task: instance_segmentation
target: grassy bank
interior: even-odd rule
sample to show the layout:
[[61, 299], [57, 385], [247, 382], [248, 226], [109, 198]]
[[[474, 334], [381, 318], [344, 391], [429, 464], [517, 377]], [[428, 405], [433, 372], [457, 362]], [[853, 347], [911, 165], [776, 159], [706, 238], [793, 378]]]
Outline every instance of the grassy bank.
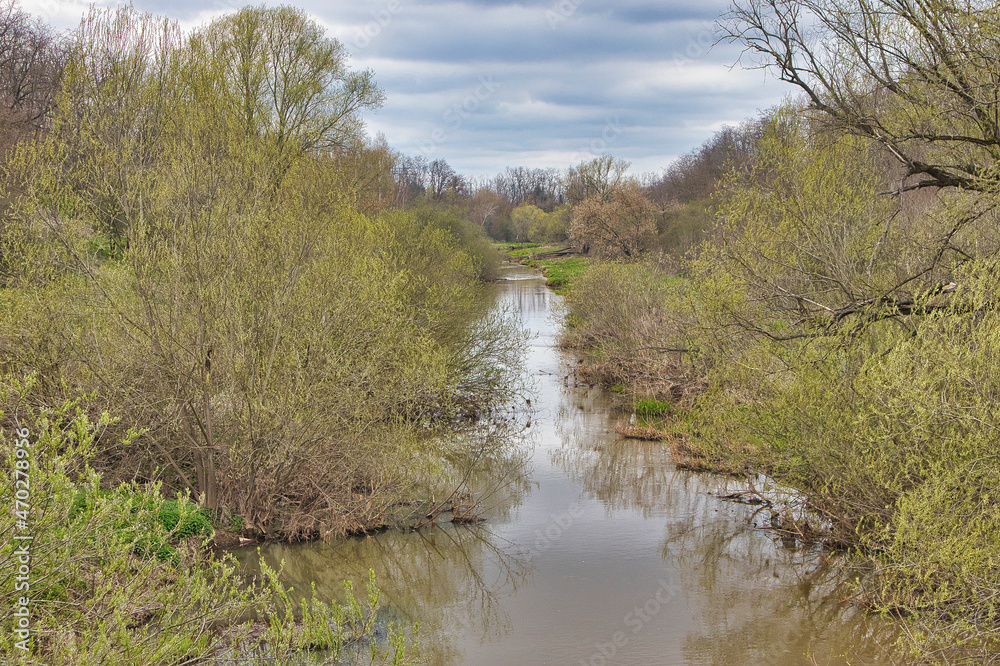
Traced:
[[566, 257], [568, 258], [532, 260], [528, 261], [529, 266], [540, 269], [546, 280], [548, 286], [561, 293], [567, 293], [572, 287], [573, 283], [585, 273], [589, 264], [589, 259], [585, 257]]
[[498, 250], [504, 253], [509, 257], [513, 259], [520, 260], [529, 258], [534, 254], [545, 249], [555, 249], [533, 242], [511, 242], [507, 243], [496, 243]]
[[585, 274], [590, 262], [589, 257], [573, 255], [551, 258], [544, 258], [546, 254], [558, 251], [563, 248], [558, 246], [546, 245], [541, 245], [534, 243], [507, 243], [499, 245], [511, 259], [533, 268], [539, 269], [546, 278], [548, 286], [561, 293], [568, 293], [575, 281]]
[[[105, 413], [91, 421], [86, 400], [70, 401], [58, 408], [37, 410], [24, 402], [26, 384], [10, 381], [0, 394], [4, 409], [0, 448], [8, 468], [24, 471], [16, 490], [13, 475], [0, 475], [0, 492], [5, 497], [25, 496], [17, 511], [0, 512], [0, 564], [13, 574], [0, 581], [0, 601], [6, 609], [0, 651], [5, 663], [37, 663], [87, 665], [197, 663], [237, 655], [250, 660], [265, 656], [279, 663], [347, 663], [360, 646], [375, 662], [404, 664], [403, 635], [390, 626], [388, 642], [375, 638], [378, 593], [374, 585], [360, 602], [349, 589], [340, 600], [309, 598], [300, 606], [289, 601], [289, 591], [278, 582], [278, 571], [265, 570], [257, 580], [244, 579], [235, 560], [206, 548], [214, 532], [210, 515], [184, 495], [166, 499], [160, 485], [123, 484], [109, 491], [103, 487], [101, 475], [91, 468], [95, 453], [115, 422]], [[135, 434], [121, 445], [135, 445]]]
[[[904, 637], [916, 660], [953, 663], [994, 663], [1000, 626], [996, 593], [1000, 588], [1000, 522], [993, 481], [1000, 476], [992, 427], [1000, 421], [995, 397], [1000, 391], [995, 336], [1000, 327], [995, 314], [965, 315], [963, 308], [911, 322], [911, 332], [888, 322], [874, 324], [848, 340], [840, 337], [789, 339], [739, 335], [712, 318], [734, 293], [705, 276], [677, 278], [648, 263], [629, 265], [594, 265], [567, 295], [570, 309], [563, 340], [586, 360], [582, 372], [593, 381], [617, 387], [636, 407], [637, 431], [622, 434], [662, 436], [682, 467], [750, 476], [762, 473], [802, 494], [814, 515], [798, 517], [776, 505], [772, 510], [782, 530], [804, 542], [814, 541], [852, 553], [859, 569], [868, 572], [856, 586], [857, 600], [874, 611], [905, 619]], [[965, 283], [972, 289], [987, 275], [969, 271]], [[776, 322], [772, 331], [789, 330]]]

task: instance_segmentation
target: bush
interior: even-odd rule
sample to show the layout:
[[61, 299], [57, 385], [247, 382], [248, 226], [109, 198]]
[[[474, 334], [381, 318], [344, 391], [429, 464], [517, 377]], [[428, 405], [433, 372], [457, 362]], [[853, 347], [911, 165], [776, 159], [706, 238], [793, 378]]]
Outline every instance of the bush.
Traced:
[[[157, 487], [121, 487], [111, 492], [100, 489], [100, 476], [90, 467], [97, 441], [114, 421], [104, 413], [93, 422], [87, 415], [90, 400], [72, 400], [52, 410], [29, 406], [34, 379], [24, 382], [5, 379], [1, 386], [0, 451], [9, 470], [20, 460], [29, 461], [30, 505], [27, 530], [16, 524], [13, 511], [0, 511], [0, 565], [7, 571], [17, 570], [22, 543], [12, 537], [31, 534], [29, 589], [16, 589], [14, 575], [0, 580], [0, 601], [3, 605], [0, 659], [12, 664], [26, 655], [15, 646], [18, 598], [29, 595], [30, 660], [57, 665], [147, 664], [195, 662], [227, 654], [266, 654], [281, 662], [340, 663], [348, 646], [369, 642], [372, 660], [403, 661], [402, 637], [393, 630], [388, 647], [372, 640], [379, 594], [373, 584], [364, 607], [349, 594], [344, 604], [329, 604], [307, 597], [300, 606], [292, 604], [275, 571], [265, 569], [261, 580], [243, 580], [237, 563], [230, 557], [213, 558], [201, 547], [202, 537], [191, 537], [210, 528], [206, 517], [184, 499], [164, 501]], [[12, 474], [0, 475], [0, 491], [6, 499], [16, 496]], [[26, 447], [17, 447], [12, 433], [25, 433]], [[256, 616], [264, 623], [255, 627], [249, 619]], [[31, 454], [26, 458], [15, 453], [22, 448]]]
[[[418, 481], [409, 463], [418, 450], [434, 458], [434, 424], [454, 423], [489, 410], [516, 390], [516, 373], [506, 364], [511, 347], [499, 334], [501, 322], [481, 323], [492, 301], [482, 281], [494, 272], [498, 253], [473, 223], [433, 209], [362, 214], [347, 180], [345, 160], [329, 157], [329, 147], [350, 151], [361, 127], [341, 103], [360, 110], [379, 101], [368, 73], [346, 72], [340, 46], [298, 9], [247, 8], [185, 36], [175, 26], [128, 8], [115, 12], [94, 11], [78, 34], [51, 132], [21, 148], [15, 167], [26, 185], [0, 243], [11, 268], [0, 317], [0, 367], [16, 375], [36, 372], [43, 404], [52, 404], [82, 392], [128, 418], [94, 453], [106, 483], [161, 478], [169, 494], [186, 489], [212, 513], [226, 508], [254, 532], [298, 539], [377, 528]], [[294, 75], [327, 77], [293, 84], [320, 91], [292, 128], [273, 126], [270, 115], [247, 119], [236, 108], [265, 108], [263, 83], [250, 91], [235, 80], [229, 59], [236, 35], [268, 40], [269, 48], [254, 50], [260, 76], [269, 76], [268, 59], [292, 44], [307, 45], [316, 68], [296, 70]], [[127, 427], [145, 428], [142, 435], [121, 446]]]
[[681, 351], [691, 345], [684, 333], [691, 319], [685, 300], [686, 280], [668, 273], [660, 262], [651, 259], [640, 263], [593, 262], [588, 270], [575, 282], [567, 297], [570, 311], [562, 343], [587, 353], [587, 370], [594, 379], [608, 386], [624, 383], [634, 393], [654, 400], [676, 402], [688, 398], [700, 385], [693, 364], [693, 356]]

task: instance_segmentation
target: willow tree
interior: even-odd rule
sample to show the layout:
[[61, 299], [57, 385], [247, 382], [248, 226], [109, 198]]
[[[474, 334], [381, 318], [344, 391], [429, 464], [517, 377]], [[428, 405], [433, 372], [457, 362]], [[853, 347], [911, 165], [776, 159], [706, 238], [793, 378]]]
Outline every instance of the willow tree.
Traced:
[[634, 259], [652, 248], [656, 241], [656, 207], [645, 197], [637, 183], [629, 182], [610, 188], [607, 192], [594, 194], [573, 207], [569, 230], [570, 239], [576, 244], [598, 257]]
[[775, 111], [764, 124], [750, 160], [721, 180], [715, 199], [720, 220], [714, 240], [704, 247], [699, 265], [701, 274], [725, 281], [726, 305], [714, 311], [725, 314], [723, 327], [740, 326], [769, 337], [791, 339], [836, 333], [864, 305], [889, 307], [874, 302], [884, 294], [901, 294], [910, 267], [925, 260], [924, 235], [930, 222], [919, 216], [904, 216], [890, 198], [877, 196], [888, 181], [879, 151], [864, 139], [832, 133], [816, 122], [815, 113], [788, 104]]
[[[948, 293], [957, 268], [968, 262], [988, 258], [997, 250], [994, 235], [996, 196], [1000, 183], [997, 161], [1000, 156], [1000, 65], [1000, 12], [995, 3], [970, 1], [912, 2], [901, 0], [749, 0], [736, 2], [721, 24], [723, 36], [743, 46], [751, 66], [769, 69], [804, 92], [808, 105], [833, 133], [845, 133], [869, 142], [884, 154], [887, 179], [877, 195], [896, 198], [897, 208], [883, 221], [886, 235], [905, 223], [916, 196], [925, 196], [923, 223], [918, 233], [924, 252], [911, 257], [898, 281], [860, 294], [852, 303], [823, 304], [835, 320], [931, 312], [917, 302], [922, 295]], [[869, 263], [894, 262], [884, 243], [874, 246]], [[804, 299], [800, 301], [814, 316], [821, 309]]]
[[302, 154], [339, 151], [353, 147], [363, 138], [364, 126], [360, 111], [380, 106], [385, 96], [375, 83], [371, 70], [353, 71], [347, 67], [348, 55], [343, 43], [325, 36], [325, 30], [301, 10], [283, 6], [274, 9], [247, 7], [214, 22], [194, 36], [191, 43], [193, 58], [209, 62], [221, 76], [212, 105], [225, 108], [247, 139], [264, 141], [273, 152], [276, 163], [274, 178], [280, 180]]
[[186, 38], [174, 23], [126, 8], [115, 12], [94, 10], [84, 20], [70, 45], [64, 85], [58, 101], [60, 112], [53, 121], [60, 152], [49, 159], [63, 163], [63, 185], [72, 188], [99, 220], [98, 231], [118, 243], [123, 242], [128, 227], [138, 218], [155, 170], [164, 162], [163, 144], [192, 119], [178, 112], [199, 105], [214, 115], [212, 121], [230, 137], [232, 127], [247, 145], [253, 144], [258, 159], [248, 164], [244, 176], [256, 181], [264, 177], [271, 195], [297, 160], [316, 153], [354, 149], [364, 142], [362, 111], [379, 106], [384, 96], [369, 72], [349, 70], [345, 48], [302, 11], [286, 7], [271, 9], [249, 7], [217, 20]]
[[[188, 489], [212, 508], [229, 507], [256, 530], [279, 529], [285, 536], [362, 529], [396, 499], [421, 419], [450, 416], [495, 396], [503, 374], [484, 371], [503, 350], [499, 336], [485, 346], [472, 327], [483, 306], [474, 262], [454, 236], [404, 215], [361, 215], [343, 163], [325, 151], [351, 148], [362, 140], [359, 112], [381, 98], [369, 75], [346, 71], [342, 48], [297, 10], [249, 8], [184, 38], [172, 24], [127, 9], [91, 14], [77, 40], [53, 132], [41, 144], [25, 148], [19, 164], [32, 178], [20, 211], [20, 248], [41, 248], [23, 282], [40, 286], [25, 294], [54, 324], [38, 347], [56, 347], [46, 372], [52, 391], [65, 383], [100, 392], [114, 411], [124, 411], [148, 432], [139, 442], [145, 450], [118, 451], [117, 466]], [[16, 340], [3, 359], [16, 364]], [[471, 380], [479, 395], [464, 395]]]
[[721, 271], [703, 263], [715, 312], [727, 312], [729, 326], [714, 326], [716, 349], [740, 356], [717, 387], [709, 421], [715, 443], [746, 442], [755, 466], [773, 469], [782, 480], [805, 490], [839, 528], [845, 543], [869, 546], [878, 567], [870, 590], [872, 602], [921, 626], [905, 633], [931, 659], [985, 661], [997, 653], [997, 550], [995, 398], [1000, 382], [994, 371], [998, 272], [997, 195], [1000, 184], [1000, 10], [995, 3], [970, 0], [738, 0], [723, 24], [724, 35], [743, 45], [752, 65], [767, 68], [802, 90], [810, 110], [798, 112], [794, 125], [811, 127], [812, 143], [794, 138], [766, 164], [757, 155], [756, 182], [733, 179], [723, 196], [729, 234]]
[[[922, 629], [906, 633], [923, 650], [961, 648], [973, 662], [996, 652], [998, 521], [995, 502], [997, 398], [1000, 384], [995, 357], [997, 329], [996, 258], [1000, 242], [993, 224], [968, 225], [950, 239], [958, 258], [938, 259], [943, 237], [973, 205], [990, 210], [989, 193], [937, 192], [934, 205], [909, 208], [881, 193], [888, 186], [884, 152], [867, 138], [833, 131], [812, 112], [793, 107], [780, 110], [765, 126], [747, 170], [729, 176], [719, 193], [720, 231], [692, 268], [689, 338], [709, 360], [707, 387], [690, 421], [694, 444], [704, 455], [741, 469], [763, 470], [802, 493], [831, 523], [830, 538], [848, 547], [864, 547], [878, 564], [867, 592], [872, 603], [884, 611], [901, 612]], [[810, 531], [785, 515], [784, 529]]]

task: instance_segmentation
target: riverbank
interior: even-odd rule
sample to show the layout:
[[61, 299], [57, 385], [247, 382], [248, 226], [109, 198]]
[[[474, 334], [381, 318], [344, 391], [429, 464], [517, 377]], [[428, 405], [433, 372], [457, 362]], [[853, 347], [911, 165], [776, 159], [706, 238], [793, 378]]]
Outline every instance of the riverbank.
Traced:
[[[235, 656], [252, 661], [262, 656], [280, 663], [333, 663], [361, 644], [393, 663], [403, 664], [405, 645], [397, 629], [374, 625], [380, 605], [375, 581], [359, 601], [349, 589], [331, 598], [306, 594], [292, 603], [289, 588], [279, 581], [280, 567], [259, 569], [255, 578], [247, 578], [233, 557], [210, 549], [213, 532], [211, 514], [183, 495], [167, 500], [158, 485], [123, 484], [111, 490], [103, 489], [101, 475], [92, 469], [97, 439], [114, 420], [106, 415], [92, 422], [76, 400], [53, 410], [26, 410], [18, 427], [16, 447], [7, 428], [0, 435], [9, 467], [25, 472], [16, 493], [11, 475], [0, 476], [1, 496], [19, 499], [16, 525], [9, 510], [0, 515], [0, 562], [16, 573], [0, 589], [7, 629], [0, 637], [0, 652], [8, 663], [44, 663], [81, 665], [194, 663]], [[3, 389], [5, 404], [10, 405], [7, 389]]]
[[[994, 618], [1000, 526], [987, 476], [995, 472], [989, 437], [976, 419], [995, 423], [994, 402], [986, 399], [997, 387], [992, 349], [981, 345], [955, 347], [943, 341], [945, 334], [981, 341], [993, 325], [943, 310], [939, 319], [912, 319], [916, 333], [907, 336], [887, 323], [876, 323], [853, 338], [789, 333], [780, 322], [769, 322], [766, 336], [738, 318], [754, 305], [741, 302], [734, 287], [713, 274], [707, 262], [681, 277], [652, 260], [638, 264], [595, 264], [567, 296], [569, 311], [563, 342], [581, 355], [586, 378], [616, 388], [634, 403], [649, 399], [671, 403], [669, 413], [637, 423], [662, 431], [680, 466], [756, 479], [765, 477], [789, 489], [811, 514], [776, 508], [778, 528], [800, 542], [816, 541], [831, 549], [847, 552], [866, 575], [859, 577], [853, 597], [872, 611], [906, 619], [902, 643], [917, 659], [953, 663], [993, 663], [999, 628]], [[952, 373], [960, 369], [976, 383], [958, 386]]]
[[547, 285], [560, 293], [568, 293], [573, 283], [585, 273], [589, 265], [589, 258], [577, 252], [571, 247], [552, 245], [529, 243], [505, 243], [496, 245], [505, 253], [509, 260], [539, 270], [546, 280]]
[[[513, 263], [502, 269], [497, 308], [520, 319], [532, 336], [524, 369], [534, 388], [529, 412], [518, 412], [524, 428], [512, 433], [511, 446], [525, 452], [519, 465], [495, 461], [469, 480], [475, 496], [488, 498], [483, 523], [469, 527], [448, 523], [420, 531], [384, 531], [365, 537], [309, 543], [273, 543], [236, 552], [248, 570], [285, 561], [285, 583], [299, 590], [315, 585], [321, 596], [336, 591], [344, 578], [360, 581], [374, 568], [384, 594], [386, 618], [408, 625], [420, 621], [419, 660], [440, 665], [599, 663], [601, 658], [625, 665], [668, 663], [836, 663], [840, 660], [900, 662], [891, 648], [893, 625], [841, 601], [847, 594], [840, 556], [812, 549], [789, 548], [771, 532], [754, 527], [756, 506], [722, 499], [747, 488], [737, 479], [677, 470], [663, 444], [623, 438], [617, 433], [632, 417], [623, 398], [596, 386], [576, 372], [576, 358], [558, 346], [564, 302], [533, 270]], [[649, 403], [649, 414], [663, 407]]]

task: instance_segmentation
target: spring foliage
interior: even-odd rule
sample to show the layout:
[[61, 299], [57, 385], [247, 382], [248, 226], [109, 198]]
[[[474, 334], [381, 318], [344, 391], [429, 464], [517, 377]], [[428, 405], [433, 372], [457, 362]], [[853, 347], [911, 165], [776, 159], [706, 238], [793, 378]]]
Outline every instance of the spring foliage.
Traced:
[[[17, 589], [13, 574], [0, 583], [0, 599], [5, 607], [0, 651], [11, 664], [21, 657], [54, 664], [161, 664], [203, 661], [238, 654], [248, 659], [258, 654], [285, 663], [349, 663], [358, 655], [375, 662], [399, 664], [403, 661], [403, 636], [392, 627], [388, 643], [377, 643], [374, 634], [379, 593], [373, 585], [361, 603], [348, 588], [342, 601], [306, 596], [301, 604], [294, 604], [274, 571], [266, 568], [257, 580], [244, 579], [232, 557], [213, 557], [202, 547], [213, 527], [186, 494], [166, 501], [159, 486], [124, 484], [111, 491], [103, 490], [101, 476], [91, 466], [116, 422], [105, 413], [91, 421], [92, 399], [85, 397], [49, 409], [31, 405], [37, 379], [16, 380], [6, 376], [0, 395], [5, 425], [0, 440], [5, 463], [12, 469], [16, 459], [29, 461], [30, 494], [27, 529], [16, 526], [13, 511], [0, 515], [0, 567], [14, 572], [24, 556], [16, 550], [25, 543], [10, 537], [30, 535], [27, 588]], [[16, 648], [13, 611], [20, 597], [29, 598], [30, 653]], [[15, 458], [14, 427], [26, 433], [28, 457]], [[15, 497], [13, 474], [0, 476], [0, 489], [5, 497]], [[140, 433], [131, 431], [126, 437], [133, 441]]]
[[[682, 273], [671, 277], [673, 261], [594, 266], [574, 288], [566, 340], [589, 350], [592, 369], [608, 383], [629, 382], [636, 394], [678, 400], [686, 409], [671, 421], [677, 455], [692, 466], [768, 475], [801, 491], [827, 524], [826, 543], [852, 549], [866, 559], [872, 573], [859, 588], [859, 596], [876, 609], [909, 617], [906, 643], [926, 658], [979, 663], [994, 655], [1000, 626], [997, 603], [1000, 523], [995, 484], [998, 472], [996, 449], [998, 362], [996, 199], [993, 194], [953, 190], [886, 196], [893, 172], [881, 148], [852, 134], [835, 132], [802, 107], [786, 106], [770, 114], [749, 157], [719, 183], [714, 202], [720, 220], [710, 239], [684, 262]], [[784, 525], [802, 535], [815, 535], [816, 517], [812, 524]]]
[[380, 524], [387, 508], [407, 493], [412, 457], [429, 451], [436, 424], [481, 413], [512, 395], [520, 339], [500, 318], [482, 318], [489, 299], [478, 278], [490, 271], [491, 254], [468, 228], [434, 215], [359, 209], [358, 156], [365, 153], [360, 113], [382, 99], [369, 73], [348, 70], [343, 47], [299, 10], [246, 8], [185, 36], [170, 23], [129, 9], [92, 12], [76, 36], [50, 132], [40, 141], [21, 145], [11, 170], [24, 189], [1, 240], [9, 275], [0, 360], [12, 373], [37, 372], [40, 402], [96, 391], [99, 404], [145, 432], [126, 446], [115, 444], [97, 457], [119, 479], [162, 480], [171, 490], [186, 490], [212, 510], [229, 509], [252, 531], [292, 538], [360, 530]]

